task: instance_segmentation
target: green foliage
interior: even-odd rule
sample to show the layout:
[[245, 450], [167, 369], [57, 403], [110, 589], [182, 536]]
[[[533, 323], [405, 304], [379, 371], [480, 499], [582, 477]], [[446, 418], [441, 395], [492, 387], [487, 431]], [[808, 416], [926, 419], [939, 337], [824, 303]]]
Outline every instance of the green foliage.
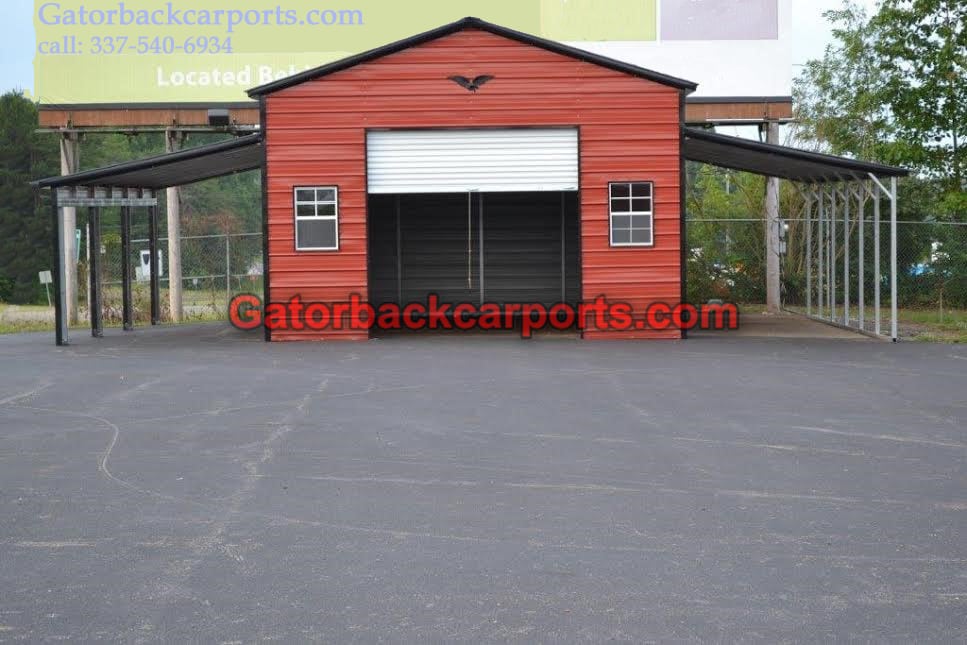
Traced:
[[895, 135], [917, 167], [931, 175], [945, 180], [947, 190], [963, 191], [965, 151], [962, 145], [967, 134], [967, 9], [963, 0], [884, 0], [877, 14], [867, 27], [878, 35], [872, 50], [879, 65], [884, 81], [884, 99], [891, 112]]
[[794, 88], [797, 117], [803, 131], [808, 137], [823, 143], [833, 155], [854, 155], [870, 161], [897, 161], [892, 140], [893, 127], [886, 99], [887, 78], [870, 54], [878, 37], [877, 30], [870, 23], [864, 10], [850, 0], [846, 0], [842, 10], [825, 12], [824, 16], [833, 26], [834, 43], [828, 46], [822, 59], [808, 61]]
[[710, 166], [688, 164], [687, 171], [690, 187], [687, 208], [689, 214], [688, 229], [687, 289], [689, 302], [705, 302], [713, 298], [735, 302], [763, 302], [765, 297], [764, 223], [758, 220], [750, 221], [762, 212], [764, 197], [764, 183], [761, 177], [745, 173], [726, 171]]
[[51, 220], [48, 209], [29, 185], [31, 179], [56, 173], [58, 156], [56, 139], [37, 134], [37, 111], [35, 105], [16, 91], [0, 96], [0, 207], [0, 275], [12, 285], [1, 299], [18, 303], [36, 303], [43, 298], [43, 288], [39, 285], [38, 272], [51, 268], [51, 254], [49, 245]]
[[797, 112], [803, 137], [814, 140], [833, 153], [916, 168], [921, 178], [937, 180], [934, 188], [944, 195], [945, 213], [963, 213], [966, 202], [964, 181], [965, 153], [963, 142], [967, 134], [967, 29], [964, 0], [884, 0], [871, 18], [851, 0], [847, 0], [843, 9], [824, 13], [832, 24], [835, 43], [828, 47], [822, 59], [809, 61], [795, 85]]
[[[51, 220], [48, 198], [37, 193], [29, 186], [29, 181], [57, 174], [60, 170], [58, 140], [55, 135], [36, 133], [38, 120], [36, 105], [18, 93], [10, 93], [0, 97], [0, 203], [0, 300], [23, 304], [46, 303], [44, 291], [38, 280], [38, 272], [52, 269]], [[258, 173], [246, 173], [185, 186], [181, 194], [183, 236], [261, 231], [261, 193]], [[143, 133], [136, 135], [108, 134], [86, 134], [80, 143], [80, 169], [87, 170], [164, 153], [164, 135], [160, 133]], [[104, 208], [101, 212], [103, 241], [108, 248], [119, 244], [120, 211], [116, 208]], [[191, 136], [185, 146], [197, 146], [224, 139], [226, 135], [200, 134]], [[135, 216], [132, 229], [135, 238], [147, 237], [146, 217]], [[163, 237], [167, 226], [162, 217], [166, 211], [162, 195], [160, 229]], [[85, 227], [86, 213], [82, 209], [78, 213], [78, 228]]]
[[13, 280], [2, 276], [0, 276], [0, 303], [9, 302], [13, 294], [14, 284]]

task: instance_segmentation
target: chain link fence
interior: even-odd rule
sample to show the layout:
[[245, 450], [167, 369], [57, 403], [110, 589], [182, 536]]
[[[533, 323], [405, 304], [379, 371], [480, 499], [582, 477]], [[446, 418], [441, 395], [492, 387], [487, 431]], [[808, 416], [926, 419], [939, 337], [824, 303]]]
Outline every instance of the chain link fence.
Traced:
[[[183, 312], [185, 321], [226, 320], [230, 300], [239, 293], [263, 295], [262, 233], [247, 233], [182, 237], [181, 243]], [[102, 304], [105, 324], [118, 324], [122, 318], [122, 253], [120, 233], [108, 230], [102, 233]], [[132, 239], [130, 259], [134, 281], [132, 287], [135, 320], [139, 323], [150, 323], [150, 258], [148, 239]], [[158, 244], [162, 314], [162, 320], [170, 321], [168, 254], [168, 237], [161, 237]], [[82, 285], [88, 285], [85, 261], [80, 268]], [[86, 308], [86, 286], [82, 290], [82, 306]]]
[[[881, 220], [878, 234], [869, 213], [862, 222], [854, 216], [847, 228], [841, 216], [836, 223], [838, 238], [835, 249], [824, 248], [822, 265], [818, 260], [820, 253], [817, 219], [782, 219], [781, 239], [782, 300], [785, 308], [798, 313], [810, 312], [871, 333], [889, 334], [891, 321], [890, 256], [890, 222]], [[897, 285], [898, 324], [901, 337], [925, 336], [937, 330], [963, 334], [967, 329], [967, 222], [899, 221], [897, 227], [898, 280]], [[687, 269], [689, 298], [693, 303], [719, 299], [743, 305], [759, 305], [765, 302], [765, 220], [757, 218], [737, 219], [687, 219], [689, 253]], [[877, 247], [879, 247], [879, 269], [877, 273]], [[876, 308], [878, 289], [880, 308]]]
[[[889, 223], [881, 220], [879, 236], [870, 216], [861, 222], [854, 217], [847, 228], [841, 218], [836, 224], [840, 236], [835, 253], [825, 253], [834, 260], [818, 264], [819, 244], [817, 219], [782, 219], [781, 239], [782, 300], [785, 308], [798, 313], [812, 312], [873, 333], [888, 333], [891, 323], [891, 293], [889, 281], [890, 239]], [[899, 221], [897, 228], [899, 330], [901, 337], [923, 336], [937, 329], [967, 334], [967, 222]], [[700, 303], [715, 299], [752, 307], [765, 303], [765, 221], [760, 218], [687, 219], [688, 248], [687, 273], [689, 302]], [[182, 238], [182, 279], [184, 318], [189, 321], [226, 319], [230, 298], [242, 293], [263, 294], [262, 233], [193, 236]], [[108, 229], [102, 233], [103, 306], [106, 323], [121, 322], [121, 245], [119, 232]], [[149, 258], [147, 239], [133, 239], [131, 247], [134, 278], [133, 292], [136, 321], [143, 323], [150, 321]], [[159, 238], [162, 318], [169, 321], [167, 238]], [[80, 263], [80, 285], [87, 285], [86, 262]], [[81, 308], [86, 308], [86, 286], [81, 287]], [[807, 285], [812, 288], [812, 303], [807, 294]], [[879, 245], [879, 273], [875, 270]], [[876, 307], [879, 283], [879, 316]], [[842, 237], [848, 230], [848, 245]], [[863, 264], [858, 263], [862, 246]]]

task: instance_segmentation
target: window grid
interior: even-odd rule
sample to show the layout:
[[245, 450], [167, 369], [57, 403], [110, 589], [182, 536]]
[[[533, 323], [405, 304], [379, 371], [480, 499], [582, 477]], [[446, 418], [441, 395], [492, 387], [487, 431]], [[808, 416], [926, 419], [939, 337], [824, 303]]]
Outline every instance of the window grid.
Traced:
[[654, 244], [653, 216], [654, 208], [654, 191], [653, 182], [617, 182], [609, 184], [609, 228], [610, 246], [615, 247], [648, 247]]
[[[294, 192], [295, 242], [297, 251], [330, 251], [339, 250], [338, 203], [338, 187], [329, 186], [327, 187], [295, 187]], [[332, 222], [333, 244], [329, 246], [301, 246], [299, 238], [300, 222]]]

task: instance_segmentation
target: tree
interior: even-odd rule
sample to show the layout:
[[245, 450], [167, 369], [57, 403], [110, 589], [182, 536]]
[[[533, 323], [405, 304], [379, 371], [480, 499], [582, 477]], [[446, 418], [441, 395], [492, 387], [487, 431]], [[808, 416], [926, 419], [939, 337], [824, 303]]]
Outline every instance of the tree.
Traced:
[[824, 16], [833, 26], [834, 43], [827, 46], [822, 59], [808, 61], [794, 88], [794, 96], [801, 135], [823, 145], [830, 153], [838, 155], [854, 155], [865, 160], [887, 162], [894, 161], [892, 137], [894, 129], [886, 98], [887, 78], [871, 55], [879, 36], [863, 8], [848, 0], [842, 10], [824, 12]]
[[36, 303], [42, 298], [43, 290], [38, 281], [38, 272], [52, 269], [52, 253], [50, 245], [51, 219], [48, 208], [29, 184], [31, 180], [57, 173], [57, 139], [36, 133], [38, 119], [36, 106], [19, 92], [11, 92], [0, 96], [0, 205], [0, 281], [8, 285], [6, 297], [16, 303]]
[[824, 13], [833, 26], [834, 44], [829, 46], [821, 60], [809, 61], [796, 83], [797, 114], [803, 137], [816, 141], [832, 153], [916, 168], [920, 180], [937, 180], [944, 196], [941, 202], [946, 213], [961, 211], [967, 204], [964, 181], [965, 151], [962, 144], [967, 134], [967, 23], [964, 19], [964, 0], [883, 0], [875, 15], [869, 18], [852, 0], [848, 0], [842, 10]]
[[884, 79], [884, 98], [892, 116], [893, 131], [908, 160], [926, 173], [941, 179], [947, 192], [961, 192], [967, 189], [964, 185], [965, 151], [962, 145], [967, 133], [967, 8], [963, 0], [884, 0], [877, 15], [870, 21], [869, 28], [878, 35], [873, 48]]

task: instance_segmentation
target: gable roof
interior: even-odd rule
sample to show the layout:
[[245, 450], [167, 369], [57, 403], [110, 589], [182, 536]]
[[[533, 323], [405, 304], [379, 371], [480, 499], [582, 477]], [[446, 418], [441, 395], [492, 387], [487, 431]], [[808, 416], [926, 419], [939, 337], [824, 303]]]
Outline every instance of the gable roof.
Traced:
[[546, 39], [491, 23], [475, 17], [467, 17], [460, 20], [404, 39], [248, 90], [248, 95], [253, 98], [262, 96], [313, 80], [468, 29], [477, 29], [565, 56], [679, 89], [688, 93], [697, 89], [697, 83], [667, 75]]

